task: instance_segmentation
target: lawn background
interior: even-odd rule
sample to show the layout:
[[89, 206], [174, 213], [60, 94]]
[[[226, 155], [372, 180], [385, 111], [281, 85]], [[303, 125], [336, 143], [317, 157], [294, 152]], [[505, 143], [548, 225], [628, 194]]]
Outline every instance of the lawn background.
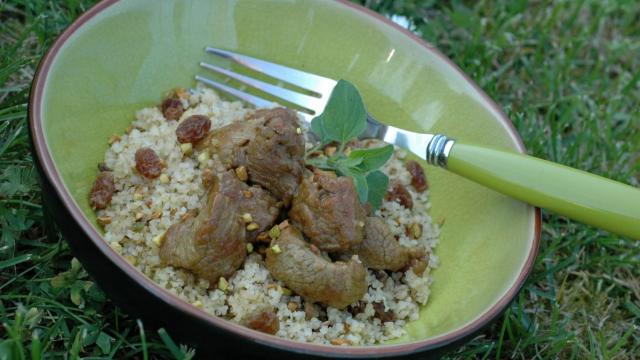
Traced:
[[[382, 13], [403, 15], [410, 19], [412, 28], [450, 57], [502, 107], [515, 124], [531, 154], [638, 186], [640, 182], [640, 1], [519, 1], [359, 0], [364, 5]], [[95, 1], [81, 0], [0, 0], [0, 324], [0, 359], [83, 358], [188, 358], [194, 352], [173, 343], [168, 333], [146, 329], [140, 321], [127, 317], [105, 297], [70, 253], [65, 241], [56, 234], [48, 234], [44, 231], [39, 187], [29, 149], [26, 114], [30, 84], [38, 61], [59, 32]], [[636, 359], [640, 353], [640, 242], [612, 235], [543, 211], [542, 242], [535, 268], [523, 290], [501, 318], [448, 358], [535, 359], [560, 358]]]

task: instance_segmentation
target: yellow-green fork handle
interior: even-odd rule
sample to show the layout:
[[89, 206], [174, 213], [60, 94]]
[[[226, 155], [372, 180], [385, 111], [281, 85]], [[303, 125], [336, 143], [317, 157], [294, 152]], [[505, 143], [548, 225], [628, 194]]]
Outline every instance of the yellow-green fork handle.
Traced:
[[[640, 239], [640, 189], [586, 172], [530, 156], [482, 147], [451, 140], [446, 149], [447, 154], [435, 154], [435, 160], [448, 170], [507, 195], [538, 207], [544, 208], [579, 221], [631, 238]], [[438, 150], [445, 151], [445, 145]]]

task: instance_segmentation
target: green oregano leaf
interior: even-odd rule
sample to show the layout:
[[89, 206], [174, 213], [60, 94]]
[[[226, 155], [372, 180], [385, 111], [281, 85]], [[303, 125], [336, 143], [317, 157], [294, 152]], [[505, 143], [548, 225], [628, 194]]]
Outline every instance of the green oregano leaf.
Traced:
[[374, 210], [378, 209], [381, 205], [386, 192], [389, 181], [388, 177], [378, 169], [367, 174], [366, 179], [368, 191], [367, 200], [371, 205]]
[[348, 155], [348, 159], [362, 159], [358, 167], [361, 171], [366, 172], [377, 169], [384, 165], [388, 161], [392, 155], [394, 150], [393, 145], [389, 145], [391, 144], [385, 146], [376, 148], [364, 149], [358, 149], [354, 150]]
[[317, 117], [313, 119], [311, 127], [313, 132], [320, 138], [323, 144], [333, 141], [343, 144], [354, 138], [358, 137], [366, 128], [366, 110], [360, 94], [354, 85], [345, 80], [339, 80], [332, 92], [323, 113]]

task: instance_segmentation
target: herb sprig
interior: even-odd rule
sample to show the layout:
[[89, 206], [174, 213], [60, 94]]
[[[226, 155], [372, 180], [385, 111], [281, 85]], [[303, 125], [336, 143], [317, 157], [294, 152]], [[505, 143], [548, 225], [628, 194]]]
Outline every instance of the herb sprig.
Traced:
[[380, 207], [389, 182], [388, 177], [378, 169], [388, 161], [393, 152], [393, 145], [388, 145], [377, 148], [352, 150], [349, 154], [345, 154], [345, 148], [348, 143], [362, 134], [366, 129], [366, 123], [367, 113], [361, 97], [355, 86], [346, 80], [339, 80], [332, 92], [323, 113], [313, 119], [311, 123], [311, 130], [319, 138], [319, 145], [311, 150], [310, 154], [333, 142], [338, 144], [338, 150], [330, 156], [311, 157], [307, 156], [307, 163], [321, 169], [334, 171], [340, 176], [347, 176], [352, 178], [360, 200], [364, 204], [368, 202], [374, 210]]

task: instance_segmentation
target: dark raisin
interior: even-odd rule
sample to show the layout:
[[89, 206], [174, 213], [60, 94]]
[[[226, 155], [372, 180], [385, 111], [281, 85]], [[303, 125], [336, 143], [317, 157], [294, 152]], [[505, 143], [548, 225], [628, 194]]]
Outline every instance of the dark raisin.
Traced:
[[384, 283], [388, 278], [389, 277], [387, 273], [383, 270], [378, 270], [380, 271], [376, 271], [374, 274], [377, 280]]
[[90, 193], [90, 205], [95, 209], [103, 209], [107, 207], [110, 203], [113, 195], [115, 191], [115, 186], [113, 174], [111, 172], [103, 171], [97, 177], [94, 183]]
[[177, 120], [183, 115], [184, 109], [182, 102], [177, 98], [172, 96], [165, 99], [161, 104], [161, 110], [164, 116], [168, 120]]
[[385, 195], [385, 199], [388, 201], [397, 201], [403, 206], [408, 209], [412, 209], [413, 205], [413, 200], [410, 193], [408, 191], [401, 183], [397, 182], [391, 186], [389, 191]]
[[278, 332], [279, 328], [279, 321], [274, 310], [265, 310], [258, 313], [250, 315], [249, 318], [243, 321], [244, 325], [252, 329], [265, 333], [274, 335]]
[[195, 144], [206, 136], [209, 131], [211, 126], [211, 122], [209, 118], [205, 116], [201, 115], [194, 115], [190, 116], [180, 123], [176, 130], [177, 139], [179, 143], [190, 143]]
[[359, 301], [354, 305], [350, 305], [347, 310], [354, 316], [361, 313], [365, 311], [366, 305], [364, 302], [360, 301]]
[[136, 168], [139, 173], [143, 176], [151, 179], [159, 177], [161, 173], [162, 169], [162, 163], [158, 156], [154, 150], [150, 148], [141, 148], [136, 151], [135, 156]]
[[411, 184], [418, 192], [422, 192], [428, 189], [428, 185], [425, 174], [424, 169], [416, 161], [410, 160], [406, 164], [407, 169], [411, 175]]
[[387, 311], [385, 310], [385, 306], [383, 302], [374, 302], [372, 303], [375, 313], [374, 317], [379, 318], [383, 323], [386, 322], [391, 322], [395, 320], [395, 316], [393, 312], [391, 311]]

